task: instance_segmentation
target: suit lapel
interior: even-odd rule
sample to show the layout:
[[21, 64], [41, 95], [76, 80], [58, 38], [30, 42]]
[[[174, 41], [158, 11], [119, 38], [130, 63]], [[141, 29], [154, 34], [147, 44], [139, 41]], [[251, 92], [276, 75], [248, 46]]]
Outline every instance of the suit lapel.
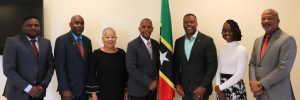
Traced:
[[82, 59], [79, 49], [77, 45], [77, 41], [75, 40], [73, 35], [72, 32], [69, 32], [68, 35], [69, 39], [72, 44], [73, 49], [72, 47], [73, 50], [74, 48], [77, 53], [77, 57], [78, 55], [81, 59], [82, 60], [84, 61], [84, 59]]
[[190, 58], [188, 59], [192, 59], [194, 57], [195, 53], [198, 53], [196, 51], [198, 50], [198, 46], [202, 46], [198, 43], [201, 43], [200, 39], [200, 35], [201, 35], [199, 31], [197, 34], [197, 36], [192, 47], [192, 49], [190, 54]]
[[27, 37], [26, 37], [24, 33], [23, 33], [19, 35], [20, 37], [20, 39], [24, 44], [29, 51], [29, 53], [30, 51], [32, 55], [35, 59], [35, 54], [32, 46], [30, 42]]
[[185, 62], [187, 63], [188, 62], [185, 52], [185, 48], [184, 44], [185, 40], [185, 36], [182, 36], [182, 38], [180, 38], [179, 43], [179, 48], [181, 52], [178, 52], [181, 54], [178, 56], [181, 56], [185, 58], [184, 61]]
[[[149, 51], [148, 50], [145, 44], [140, 36], [138, 37], [139, 39], [138, 38], [139, 42], [140, 47], [144, 50], [140, 50], [146, 53], [145, 54], [147, 55], [147, 58], [151, 58]], [[151, 44], [152, 46], [154, 45], [152, 44]], [[151, 48], [153, 49], [153, 47]], [[153, 50], [151, 51], [153, 52]], [[151, 40], [151, 42], [152, 42], [152, 41]], [[154, 53], [152, 53], [152, 54], [153, 54]], [[151, 60], [152, 60], [153, 59], [151, 59]]]
[[41, 40], [41, 37], [38, 37], [39, 53], [38, 61], [41, 61], [41, 58], [44, 57], [45, 53], [46, 52], [42, 52], [47, 50], [46, 49], [45, 45], [46, 47], [45, 42], [42, 38]]
[[[275, 32], [273, 36], [272, 36], [268, 42], [264, 55], [261, 56], [263, 56], [261, 60], [262, 61], [264, 59], [265, 55], [266, 55], [270, 52], [268, 52], [272, 47], [273, 45], [279, 37], [281, 33], [281, 32], [280, 28], [279, 30]], [[260, 48], [262, 44], [262, 40], [263, 40], [262, 38], [261, 43]], [[261, 48], [260, 49], [261, 51]]]

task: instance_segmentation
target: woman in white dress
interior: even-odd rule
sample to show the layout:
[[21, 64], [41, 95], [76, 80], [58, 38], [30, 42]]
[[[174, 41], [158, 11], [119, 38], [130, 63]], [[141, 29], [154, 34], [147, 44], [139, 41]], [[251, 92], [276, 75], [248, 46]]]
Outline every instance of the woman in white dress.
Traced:
[[217, 94], [217, 99], [220, 100], [245, 100], [247, 99], [245, 87], [244, 83], [242, 79], [244, 74], [247, 62], [247, 51], [245, 47], [238, 42], [239, 41], [240, 41], [242, 36], [238, 24], [233, 20], [228, 20], [223, 24], [222, 35], [223, 39], [226, 40], [227, 44], [219, 51], [218, 60], [218, 69], [216, 75], [216, 84], [215, 91]]

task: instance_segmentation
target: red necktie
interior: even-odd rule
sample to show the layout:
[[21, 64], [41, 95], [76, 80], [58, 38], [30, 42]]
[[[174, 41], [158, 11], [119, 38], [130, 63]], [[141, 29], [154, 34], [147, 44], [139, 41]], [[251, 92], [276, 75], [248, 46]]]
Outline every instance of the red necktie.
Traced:
[[268, 43], [270, 36], [271, 35], [266, 35], [265, 40], [263, 46], [261, 50], [260, 57], [261, 60], [263, 56]]
[[84, 52], [82, 44], [79, 38], [77, 40], [77, 45], [79, 49], [82, 59], [84, 59]]
[[37, 48], [36, 43], [37, 40], [33, 39], [30, 40], [30, 41], [32, 45], [36, 59], [37, 58], [39, 57], [39, 52]]

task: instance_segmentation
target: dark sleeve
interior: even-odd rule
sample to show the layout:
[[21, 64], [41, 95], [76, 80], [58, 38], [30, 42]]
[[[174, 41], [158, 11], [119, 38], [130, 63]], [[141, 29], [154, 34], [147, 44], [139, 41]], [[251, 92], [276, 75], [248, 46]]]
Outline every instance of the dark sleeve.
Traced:
[[88, 74], [86, 87], [86, 91], [87, 93], [92, 92], [99, 92], [99, 88], [98, 84], [99, 84], [97, 80], [97, 75], [98, 69], [97, 71], [98, 60], [99, 62], [97, 51], [95, 50], [93, 54], [92, 52], [92, 56], [91, 56], [88, 68]]
[[69, 82], [68, 82], [66, 70], [66, 63], [65, 65], [66, 59], [66, 55], [65, 53], [67, 52], [65, 47], [64, 38], [60, 37], [56, 39], [55, 47], [54, 51], [55, 63], [55, 67], [57, 76], [58, 84], [58, 91], [70, 90]]
[[123, 71], [124, 70], [123, 74], [124, 78], [123, 81], [124, 79], [124, 88], [126, 89], [127, 88], [128, 80], [128, 75], [129, 77], [128, 72], [126, 68], [126, 56], [125, 58], [126, 55], [124, 50], [123, 49], [119, 49], [121, 50], [121, 56], [123, 59], [123, 65], [122, 63], [123, 67]]
[[18, 88], [18, 90], [22, 90], [26, 88], [29, 84], [26, 80], [24, 80], [20, 75], [17, 70], [18, 61], [17, 54], [17, 49], [15, 43], [12, 38], [7, 38], [6, 42], [5, 43], [3, 54], [3, 72], [4, 74], [7, 78], [7, 80], [10, 80], [11, 84], [12, 84], [16, 87], [14, 88]]
[[47, 44], [48, 46], [47, 51], [48, 49], [47, 54], [48, 52], [47, 57], [48, 57], [47, 60], [48, 65], [46, 66], [47, 68], [47, 72], [46, 70], [45, 76], [41, 83], [44, 88], [48, 87], [49, 84], [53, 75], [54, 71], [54, 61], [52, 52], [52, 48], [51, 44], [49, 40], [47, 40]]
[[180, 68], [179, 64], [178, 49], [179, 49], [178, 46], [178, 41], [180, 40], [176, 40], [175, 42], [174, 53], [173, 58], [174, 62], [173, 60], [174, 64], [173, 62], [174, 67], [174, 71], [175, 83], [175, 87], [177, 84], [180, 85]]
[[206, 72], [204, 79], [205, 80], [203, 80], [201, 85], [207, 87], [211, 84], [217, 70], [217, 64], [218, 66], [217, 58], [217, 54], [215, 45], [213, 41], [213, 39], [209, 38], [207, 42], [206, 48], [205, 52], [206, 50], [206, 61], [207, 65]]

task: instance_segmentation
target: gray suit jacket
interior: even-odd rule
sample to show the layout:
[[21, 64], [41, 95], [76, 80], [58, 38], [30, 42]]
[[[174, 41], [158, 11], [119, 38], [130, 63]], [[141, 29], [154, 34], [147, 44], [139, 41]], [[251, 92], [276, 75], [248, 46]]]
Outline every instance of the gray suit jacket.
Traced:
[[258, 100], [295, 100], [291, 84], [290, 77], [290, 73], [293, 66], [297, 50], [295, 39], [291, 36], [284, 32], [280, 29], [278, 29], [269, 40], [267, 47], [263, 56], [262, 60], [260, 60], [260, 54], [262, 46], [263, 36], [260, 37], [256, 39], [253, 49], [249, 65], [249, 79], [252, 80], [257, 80], [261, 81], [262, 86], [263, 85], [266, 92], [262, 95], [257, 97]]
[[[7, 38], [4, 50], [3, 57], [3, 69], [4, 73], [7, 78], [7, 81], [5, 87], [4, 93], [3, 95], [9, 100], [29, 100], [29, 96], [24, 90], [29, 84], [33, 85], [35, 80], [38, 83], [42, 83], [48, 86], [51, 80], [52, 74], [53, 76], [54, 66], [51, 44], [49, 40], [38, 36], [39, 52], [39, 57], [37, 61], [33, 50], [33, 49], [30, 42], [24, 34], [23, 32], [22, 34], [12, 37]], [[45, 97], [45, 92], [39, 97]]]
[[152, 54], [153, 60], [151, 60], [150, 54], [148, 51], [146, 46], [143, 41], [141, 37], [140, 36], [129, 43], [128, 42], [128, 46], [126, 56], [126, 64], [127, 70], [129, 74], [128, 85], [128, 94], [132, 96], [136, 96], [140, 97], [148, 95], [150, 83], [154, 80], [157, 80], [158, 76], [159, 58], [159, 46], [158, 42], [152, 39], [151, 38], [152, 49], [153, 53]]

